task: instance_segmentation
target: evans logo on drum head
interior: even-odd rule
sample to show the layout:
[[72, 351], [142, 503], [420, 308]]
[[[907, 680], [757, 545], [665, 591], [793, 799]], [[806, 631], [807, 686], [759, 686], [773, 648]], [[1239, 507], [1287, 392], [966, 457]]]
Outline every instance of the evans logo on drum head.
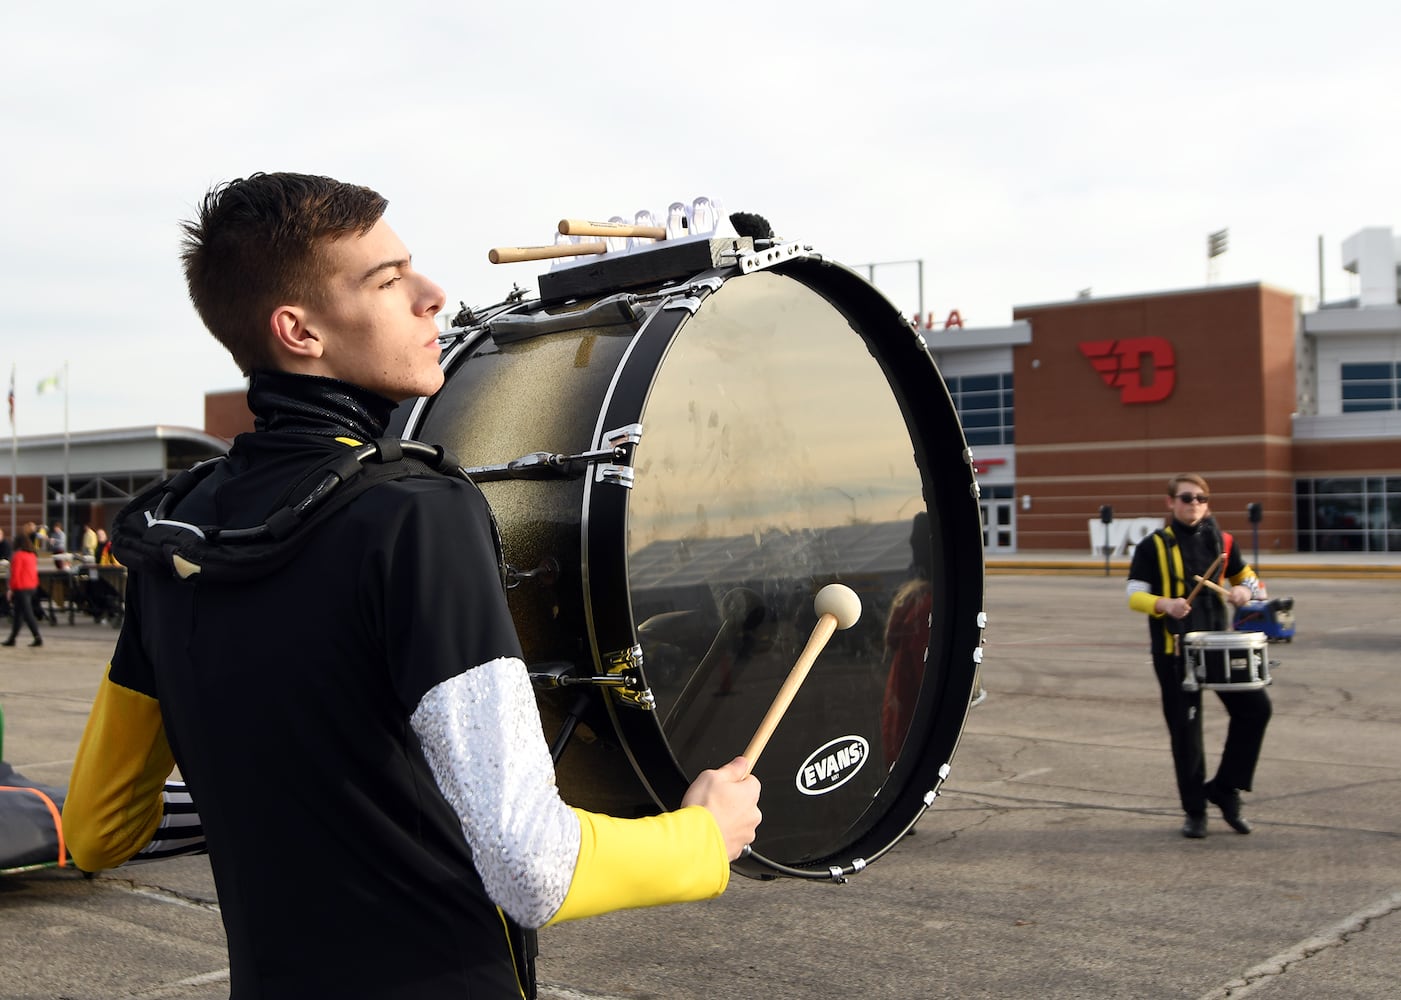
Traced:
[[867, 740], [859, 735], [848, 735], [830, 741], [809, 755], [800, 767], [795, 777], [795, 784], [800, 793], [813, 796], [825, 794], [843, 785], [857, 774], [868, 758], [869, 748]]

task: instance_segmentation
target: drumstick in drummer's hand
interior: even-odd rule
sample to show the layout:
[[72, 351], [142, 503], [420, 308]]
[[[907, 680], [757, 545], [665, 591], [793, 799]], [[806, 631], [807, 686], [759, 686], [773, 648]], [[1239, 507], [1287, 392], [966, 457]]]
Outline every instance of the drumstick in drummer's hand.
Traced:
[[837, 629], [847, 629], [856, 623], [861, 614], [861, 603], [857, 594], [842, 584], [830, 584], [819, 591], [814, 601], [814, 608], [820, 617], [806, 645], [742, 755], [747, 760], [750, 773], [782, 717], [791, 703], [817, 656]]
[[490, 249], [488, 256], [490, 262], [496, 264], [548, 259], [568, 256], [602, 254], [606, 252], [606, 244], [599, 242], [572, 243], [530, 247], [503, 247]]
[[1194, 577], [1198, 582], [1196, 587], [1189, 594], [1186, 599], [1189, 606], [1197, 596], [1206, 582], [1205, 577], [1209, 577], [1216, 571], [1222, 560], [1223, 554], [1219, 554], [1208, 567], [1204, 574]]
[[563, 235], [592, 236], [601, 236], [618, 238], [635, 237], [661, 240], [666, 238], [666, 228], [658, 226], [648, 226], [625, 223], [601, 222], [573, 219], [561, 219], [558, 225], [558, 232]]
[[1203, 585], [1223, 596], [1229, 598], [1231, 591], [1209, 579], [1197, 575], [1195, 578], [1199, 582], [1199, 586]]

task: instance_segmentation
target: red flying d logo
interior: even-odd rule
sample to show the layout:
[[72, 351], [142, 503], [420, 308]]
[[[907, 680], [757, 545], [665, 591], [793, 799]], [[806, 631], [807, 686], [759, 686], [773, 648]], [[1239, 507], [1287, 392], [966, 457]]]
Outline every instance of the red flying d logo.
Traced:
[[1106, 385], [1119, 388], [1121, 401], [1125, 404], [1158, 402], [1168, 398], [1175, 385], [1175, 356], [1171, 344], [1161, 337], [1142, 337], [1129, 339], [1079, 342], [1078, 348], [1091, 363]]

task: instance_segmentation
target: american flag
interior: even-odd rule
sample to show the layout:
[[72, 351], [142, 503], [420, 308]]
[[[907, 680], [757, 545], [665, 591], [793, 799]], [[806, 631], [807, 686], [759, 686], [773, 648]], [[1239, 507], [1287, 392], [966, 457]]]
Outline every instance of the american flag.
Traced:
[[8, 396], [8, 402], [9, 420], [13, 428], [15, 420], [15, 366], [12, 365], [12, 370]]

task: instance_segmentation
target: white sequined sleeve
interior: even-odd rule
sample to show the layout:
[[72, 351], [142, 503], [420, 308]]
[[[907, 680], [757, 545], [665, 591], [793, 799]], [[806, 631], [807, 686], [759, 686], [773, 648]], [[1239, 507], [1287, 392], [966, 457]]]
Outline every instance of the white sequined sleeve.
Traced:
[[526, 927], [540, 927], [559, 909], [570, 887], [580, 849], [579, 820], [558, 794], [553, 766], [524, 664], [516, 658], [501, 658], [472, 668], [429, 689], [410, 718], [440, 789], [456, 811], [488, 894], [516, 921]]

